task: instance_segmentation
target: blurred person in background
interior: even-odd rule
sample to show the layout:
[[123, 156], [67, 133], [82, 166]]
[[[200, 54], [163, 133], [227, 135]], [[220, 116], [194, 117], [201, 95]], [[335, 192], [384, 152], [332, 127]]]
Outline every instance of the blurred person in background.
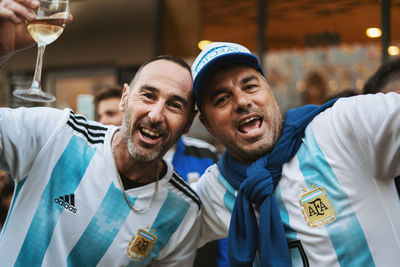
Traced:
[[394, 177], [400, 174], [400, 95], [394, 93], [346, 97], [329, 101], [321, 106], [309, 105], [289, 110], [283, 121], [278, 104], [265, 78], [258, 59], [246, 48], [238, 44], [217, 42], [208, 45], [198, 56], [192, 65], [193, 87], [201, 121], [210, 133], [218, 139], [227, 149], [216, 164], [209, 168], [194, 187], [203, 202], [204, 211], [200, 245], [211, 240], [229, 235], [229, 266], [398, 266], [400, 223], [400, 204], [393, 181]]
[[100, 90], [95, 94], [94, 101], [96, 120], [103, 124], [108, 125], [114, 125], [119, 126], [122, 124], [123, 114], [122, 110], [120, 108], [120, 100], [122, 95], [122, 91], [123, 87], [116, 85], [115, 86], [111, 86]]
[[381, 65], [378, 69], [367, 81], [364, 86], [363, 91], [364, 94], [372, 94], [380, 92], [384, 93], [391, 92], [395, 92], [400, 93], [400, 59], [398, 58], [385, 64]]
[[325, 102], [327, 95], [328, 90], [327, 87], [325, 80], [321, 74], [317, 72], [312, 72], [307, 75], [305, 82], [305, 89], [303, 93], [303, 104], [308, 104], [321, 105]]

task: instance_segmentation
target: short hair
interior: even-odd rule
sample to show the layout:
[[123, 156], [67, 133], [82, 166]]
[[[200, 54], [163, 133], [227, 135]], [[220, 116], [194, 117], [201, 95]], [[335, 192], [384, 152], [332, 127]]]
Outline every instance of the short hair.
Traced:
[[380, 66], [376, 72], [368, 79], [364, 86], [363, 91], [364, 94], [371, 94], [381, 92], [386, 85], [396, 80], [400, 80], [400, 59], [396, 59], [389, 62]]
[[178, 57], [169, 55], [160, 55], [146, 61], [143, 63], [135, 74], [130, 84], [130, 86], [132, 86], [136, 80], [140, 73], [143, 68], [150, 63], [159, 60], [165, 60], [174, 62], [179, 65], [187, 69], [191, 76], [191, 69], [188, 63], [182, 59]]
[[[135, 74], [129, 86], [132, 87], [140, 75], [141, 70], [147, 65], [152, 62], [159, 60], [165, 60], [173, 62], [181, 66], [186, 69], [189, 73], [192, 78], [191, 68], [188, 63], [184, 60], [178, 57], [169, 55], [160, 55], [146, 61], [143, 63]], [[191, 105], [191, 109], [194, 110], [195, 104], [194, 96]]]
[[123, 87], [118, 85], [114, 85], [102, 89], [95, 93], [94, 100], [94, 104], [96, 109], [101, 101], [112, 98], [118, 98], [120, 99], [122, 95]]

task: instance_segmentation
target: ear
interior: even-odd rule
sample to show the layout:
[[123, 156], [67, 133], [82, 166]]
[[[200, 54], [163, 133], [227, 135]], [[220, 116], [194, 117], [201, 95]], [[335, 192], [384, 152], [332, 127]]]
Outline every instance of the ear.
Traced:
[[213, 131], [206, 116], [202, 113], [200, 113], [199, 118], [201, 122], [206, 128], [211, 135], [215, 136]]
[[190, 128], [197, 113], [197, 110], [193, 110], [193, 112], [192, 112], [186, 125], [183, 133], [185, 134], [189, 132]]
[[125, 111], [126, 107], [127, 100], [130, 88], [128, 84], [126, 83], [125, 82], [123, 92], [121, 97], [119, 105], [119, 109], [123, 112]]

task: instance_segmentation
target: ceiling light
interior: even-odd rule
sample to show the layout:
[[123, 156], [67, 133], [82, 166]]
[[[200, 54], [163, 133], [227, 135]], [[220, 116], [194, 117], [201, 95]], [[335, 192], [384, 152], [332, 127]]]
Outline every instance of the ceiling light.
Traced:
[[366, 35], [370, 38], [376, 38], [381, 36], [381, 30], [378, 28], [368, 28], [366, 31]]
[[213, 42], [212, 41], [206, 40], [201, 40], [198, 44], [199, 49], [202, 50], [209, 44]]
[[392, 46], [394, 45], [388, 47], [388, 53], [392, 56], [396, 56], [400, 54], [400, 50], [398, 46]]

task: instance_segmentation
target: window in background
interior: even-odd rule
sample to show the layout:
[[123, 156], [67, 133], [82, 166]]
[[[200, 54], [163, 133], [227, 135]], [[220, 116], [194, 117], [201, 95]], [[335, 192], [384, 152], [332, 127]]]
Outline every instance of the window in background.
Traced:
[[88, 119], [94, 119], [93, 94], [99, 89], [116, 84], [118, 76], [114, 68], [99, 68], [95, 69], [68, 70], [60, 71], [48, 72], [46, 83], [46, 88], [57, 97], [53, 106], [57, 108], [62, 108], [69, 107], [77, 113], [87, 116]]

